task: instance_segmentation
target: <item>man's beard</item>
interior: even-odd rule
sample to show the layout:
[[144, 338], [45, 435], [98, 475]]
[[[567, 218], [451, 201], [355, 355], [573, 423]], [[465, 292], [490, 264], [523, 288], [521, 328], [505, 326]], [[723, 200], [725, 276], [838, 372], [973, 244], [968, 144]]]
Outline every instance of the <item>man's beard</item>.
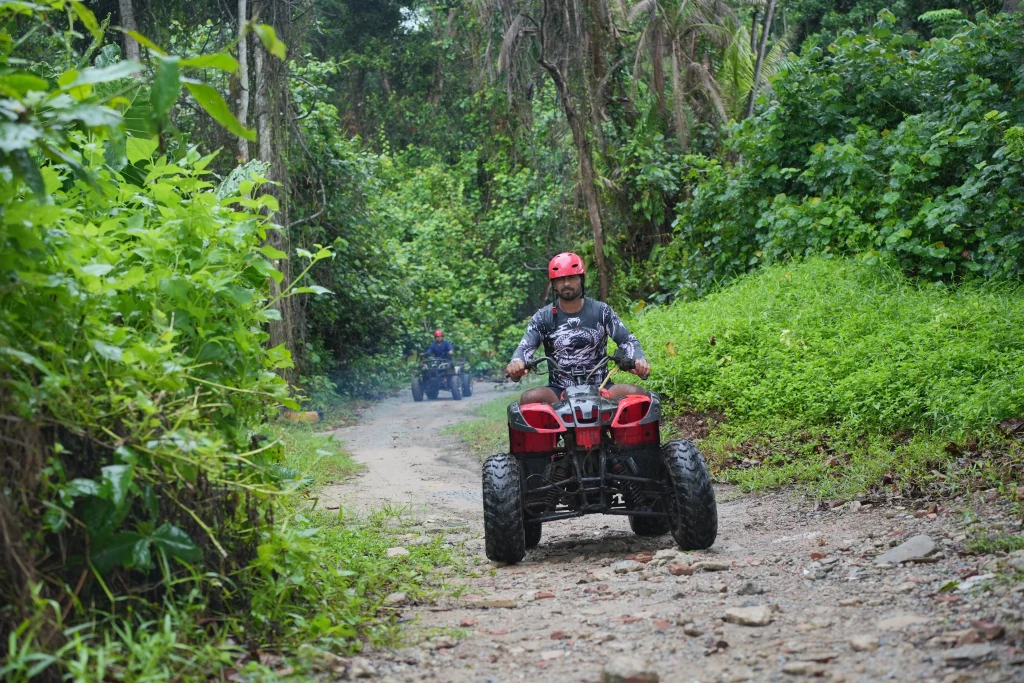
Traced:
[[562, 289], [556, 289], [556, 294], [559, 299], [567, 301], [574, 301], [582, 296], [582, 286], [579, 288], [572, 288], [571, 292], [571, 296], [567, 296], [564, 294]]

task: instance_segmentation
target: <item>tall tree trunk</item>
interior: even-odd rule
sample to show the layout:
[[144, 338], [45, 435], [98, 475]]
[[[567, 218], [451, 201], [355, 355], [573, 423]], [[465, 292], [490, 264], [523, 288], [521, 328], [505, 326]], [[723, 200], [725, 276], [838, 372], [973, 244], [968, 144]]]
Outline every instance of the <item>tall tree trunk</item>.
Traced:
[[760, 75], [766, 53], [768, 36], [771, 28], [773, 16], [776, 4], [776, 0], [770, 0], [764, 17], [753, 77], [753, 81], [748, 101], [746, 113], [746, 118], [752, 117], [760, 82]]
[[750, 39], [750, 48], [751, 54], [757, 54], [757, 46], [759, 10], [755, 7], [752, 12]]
[[[248, 40], [246, 26], [248, 19], [247, 0], [238, 0], [238, 57], [239, 65], [238, 78], [239, 84], [237, 106], [237, 118], [244, 128], [248, 125], [248, 115], [250, 91], [248, 67], [248, 51], [247, 44]], [[239, 161], [244, 164], [249, 161], [249, 150], [248, 141], [242, 137], [238, 137], [239, 151]]]
[[[118, 0], [119, 6], [120, 21], [122, 28], [126, 31], [137, 31], [137, 26], [133, 9], [132, 0]], [[133, 38], [125, 34], [123, 38], [124, 40], [124, 54], [126, 59], [139, 61], [141, 55], [139, 43]]]
[[[278, 215], [277, 221], [281, 227], [267, 231], [267, 244], [291, 256], [290, 242], [287, 226], [287, 192], [281, 189], [285, 183], [285, 171], [282, 157], [279, 152], [283, 142], [284, 122], [279, 120], [286, 109], [280, 101], [282, 85], [278, 82], [275, 89], [269, 66], [269, 54], [259, 42], [254, 41], [253, 60], [255, 83], [255, 125], [257, 133], [258, 158], [270, 165], [268, 177], [280, 184], [264, 186], [264, 191], [273, 194], [278, 198], [282, 211]], [[291, 299], [285, 298], [275, 305], [281, 319], [269, 321], [270, 347], [283, 345], [290, 351], [295, 362], [300, 363], [295, 342], [295, 307]], [[277, 297], [291, 283], [291, 269], [289, 257], [278, 260], [277, 268], [284, 275], [280, 284], [271, 279], [270, 292], [272, 297]], [[289, 380], [294, 376], [294, 370], [281, 373]]]
[[652, 72], [652, 83], [657, 96], [657, 109], [663, 120], [668, 119], [668, 112], [665, 95], [664, 52], [664, 37], [660, 17], [658, 23], [653, 32], [653, 43], [651, 48]]

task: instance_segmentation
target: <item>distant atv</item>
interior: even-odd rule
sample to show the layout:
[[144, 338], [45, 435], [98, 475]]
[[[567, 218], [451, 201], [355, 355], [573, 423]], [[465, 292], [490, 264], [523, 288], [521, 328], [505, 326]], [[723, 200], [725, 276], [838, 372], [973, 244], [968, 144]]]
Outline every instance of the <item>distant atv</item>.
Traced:
[[472, 395], [472, 379], [468, 374], [463, 372], [462, 366], [449, 359], [421, 354], [419, 368], [420, 376], [412, 378], [411, 387], [413, 399], [418, 402], [423, 400], [425, 394], [428, 399], [433, 400], [437, 399], [441, 390], [451, 392], [452, 399], [457, 401]]
[[[511, 404], [508, 409], [510, 452], [491, 456], [484, 464], [482, 477], [486, 556], [493, 561], [513, 563], [523, 560], [526, 550], [540, 544], [543, 523], [597, 513], [629, 516], [630, 527], [638, 536], [657, 536], [670, 532], [679, 547], [685, 550], [708, 549], [717, 537], [717, 506], [710, 478], [703, 456], [691, 442], [679, 439], [660, 444], [661, 403], [657, 395], [631, 395], [612, 401], [606, 391], [588, 383], [592, 374], [612, 360], [623, 370], [633, 369], [636, 361], [609, 356], [587, 375], [574, 375], [558, 404]], [[544, 356], [527, 364], [531, 370], [543, 361], [560, 370], [553, 360]]]

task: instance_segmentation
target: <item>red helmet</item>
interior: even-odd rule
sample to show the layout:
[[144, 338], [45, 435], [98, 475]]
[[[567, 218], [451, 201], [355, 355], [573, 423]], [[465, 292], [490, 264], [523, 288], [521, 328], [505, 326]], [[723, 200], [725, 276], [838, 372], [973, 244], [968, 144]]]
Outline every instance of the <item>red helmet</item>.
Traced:
[[434, 333], [434, 337], [438, 339], [443, 338], [444, 334], [442, 330], [436, 330]]
[[566, 252], [557, 255], [550, 261], [548, 269], [549, 278], [553, 279], [575, 275], [585, 276], [585, 267], [582, 259], [574, 253]]

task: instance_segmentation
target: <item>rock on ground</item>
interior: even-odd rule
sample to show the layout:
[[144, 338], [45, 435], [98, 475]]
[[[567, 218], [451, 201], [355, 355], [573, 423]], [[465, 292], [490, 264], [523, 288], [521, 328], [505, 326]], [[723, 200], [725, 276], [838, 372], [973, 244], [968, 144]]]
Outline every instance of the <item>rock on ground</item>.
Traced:
[[651, 669], [645, 660], [633, 657], [623, 656], [611, 659], [604, 667], [601, 676], [601, 683], [659, 683], [659, 675]]
[[748, 626], [766, 626], [772, 622], [772, 613], [769, 607], [765, 606], [753, 606], [749, 607], [734, 607], [727, 609], [724, 615], [724, 620], [730, 623]]
[[914, 537], [878, 557], [878, 561], [893, 564], [924, 559], [936, 552], [937, 547], [933, 539], [927, 535], [921, 534]]

